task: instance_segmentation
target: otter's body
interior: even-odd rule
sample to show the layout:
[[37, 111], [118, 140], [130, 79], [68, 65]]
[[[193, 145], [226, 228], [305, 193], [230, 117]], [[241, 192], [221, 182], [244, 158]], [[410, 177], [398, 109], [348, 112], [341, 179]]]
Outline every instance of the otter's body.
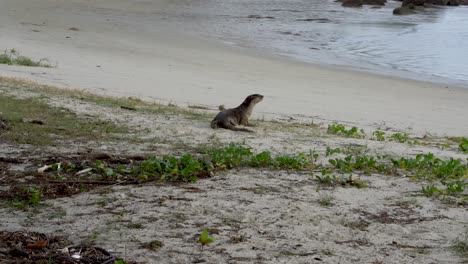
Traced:
[[254, 94], [248, 96], [241, 105], [235, 108], [227, 109], [222, 111], [215, 117], [211, 123], [211, 128], [215, 129], [218, 128], [222, 128], [229, 129], [235, 131], [254, 132], [250, 130], [245, 128], [238, 128], [235, 126], [241, 125], [248, 126], [252, 126], [248, 121], [252, 113], [254, 106], [259, 102], [263, 100], [263, 96], [258, 94]]

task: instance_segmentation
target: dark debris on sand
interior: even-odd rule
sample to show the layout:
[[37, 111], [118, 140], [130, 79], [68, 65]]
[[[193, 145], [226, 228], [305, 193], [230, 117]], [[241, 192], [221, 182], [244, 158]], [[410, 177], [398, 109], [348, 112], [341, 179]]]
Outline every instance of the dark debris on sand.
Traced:
[[56, 236], [51, 236], [44, 234], [35, 232], [21, 231], [12, 232], [4, 231], [0, 231], [0, 263], [10, 264], [11, 263], [19, 264], [34, 263], [50, 263], [73, 264], [112, 264], [120, 260], [107, 251], [101, 248], [92, 246], [70, 246], [71, 242], [62, 237]]

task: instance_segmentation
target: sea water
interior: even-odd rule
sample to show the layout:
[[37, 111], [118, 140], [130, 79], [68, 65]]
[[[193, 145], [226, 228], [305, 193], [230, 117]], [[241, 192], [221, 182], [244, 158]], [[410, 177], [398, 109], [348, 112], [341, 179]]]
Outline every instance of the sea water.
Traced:
[[251, 47], [292, 57], [302, 61], [323, 64], [349, 66], [375, 72], [425, 80], [456, 83], [468, 87], [468, 6], [423, 8], [417, 10], [416, 14], [401, 16], [392, 15], [392, 9], [401, 6], [401, 2], [389, 0], [384, 7], [366, 6], [359, 8], [346, 8], [333, 0], [176, 0], [167, 2], [166, 9], [157, 15], [166, 14], [165, 21], [192, 34], [215, 38], [234, 45]]

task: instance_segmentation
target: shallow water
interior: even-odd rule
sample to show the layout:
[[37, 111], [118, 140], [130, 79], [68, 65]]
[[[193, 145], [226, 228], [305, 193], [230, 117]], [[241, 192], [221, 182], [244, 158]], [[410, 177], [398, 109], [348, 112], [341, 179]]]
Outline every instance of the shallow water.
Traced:
[[468, 84], [468, 7], [442, 7], [421, 9], [417, 14], [405, 16], [394, 16], [391, 11], [402, 3], [389, 0], [385, 7], [374, 8], [370, 6], [359, 8], [345, 8], [331, 0], [198, 0], [168, 1], [166, 10], [159, 10], [158, 14], [166, 14], [165, 20], [180, 29], [193, 34], [217, 38], [235, 45], [255, 47], [265, 50], [290, 56], [303, 61], [336, 65], [348, 65], [376, 72], [401, 75], [409, 78], [440, 80], [464, 84]]

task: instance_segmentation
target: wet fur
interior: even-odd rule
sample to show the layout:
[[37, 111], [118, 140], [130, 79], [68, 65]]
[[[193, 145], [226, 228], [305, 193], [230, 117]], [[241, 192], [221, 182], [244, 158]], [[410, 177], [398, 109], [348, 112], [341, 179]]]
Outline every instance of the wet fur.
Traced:
[[263, 100], [263, 96], [258, 94], [254, 94], [248, 96], [243, 102], [242, 104], [235, 108], [227, 109], [222, 111], [215, 117], [211, 123], [211, 128], [215, 129], [220, 128], [229, 129], [234, 131], [251, 132], [255, 132], [245, 128], [241, 128], [235, 127], [239, 125], [251, 126], [248, 121], [252, 113], [254, 106], [259, 102]]

